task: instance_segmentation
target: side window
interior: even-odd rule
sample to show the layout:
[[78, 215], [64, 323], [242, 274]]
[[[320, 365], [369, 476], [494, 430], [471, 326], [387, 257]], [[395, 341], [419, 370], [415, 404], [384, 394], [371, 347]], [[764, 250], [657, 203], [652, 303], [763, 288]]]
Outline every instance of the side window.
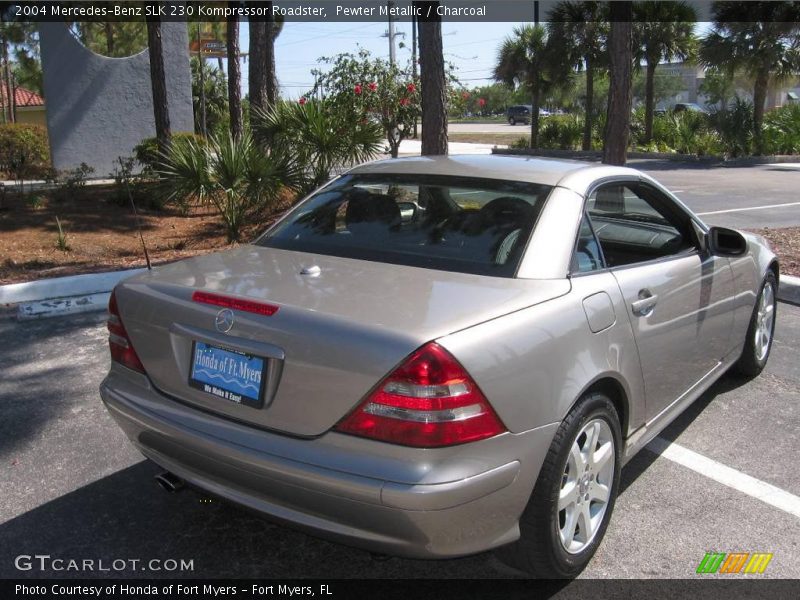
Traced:
[[663, 258], [685, 252], [696, 247], [688, 215], [675, 206], [669, 198], [647, 185], [635, 183], [627, 184], [616, 183], [601, 186], [587, 198], [586, 208], [607, 265], [613, 267]]
[[588, 216], [584, 214], [581, 224], [574, 256], [572, 268], [572, 272], [582, 273], [594, 271], [605, 267], [599, 244], [590, 224]]

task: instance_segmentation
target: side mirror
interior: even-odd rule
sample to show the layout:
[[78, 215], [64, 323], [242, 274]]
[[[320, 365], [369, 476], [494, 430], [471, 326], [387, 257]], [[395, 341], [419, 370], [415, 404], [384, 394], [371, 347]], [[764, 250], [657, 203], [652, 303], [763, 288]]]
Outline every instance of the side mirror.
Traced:
[[719, 256], [741, 256], [747, 252], [747, 242], [743, 235], [736, 230], [720, 227], [711, 227], [708, 232], [707, 237], [707, 246], [709, 251], [713, 254]]

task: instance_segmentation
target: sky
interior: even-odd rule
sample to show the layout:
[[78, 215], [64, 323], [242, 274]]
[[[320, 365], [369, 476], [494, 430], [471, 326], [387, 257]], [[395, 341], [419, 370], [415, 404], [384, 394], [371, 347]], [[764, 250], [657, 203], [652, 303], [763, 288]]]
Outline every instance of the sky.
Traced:
[[[276, 66], [282, 97], [295, 100], [313, 87], [312, 69], [319, 66], [318, 59], [323, 56], [332, 56], [346, 52], [357, 52], [359, 47], [367, 48], [373, 56], [389, 60], [389, 39], [383, 36], [388, 30], [387, 22], [303, 22], [291, 21], [286, 23], [276, 42]], [[465, 87], [471, 88], [492, 83], [491, 75], [500, 45], [521, 23], [499, 22], [445, 22], [442, 26], [445, 60], [455, 64], [457, 77]], [[395, 32], [405, 32], [405, 47], [396, 49], [398, 63], [405, 66], [411, 55], [411, 22], [398, 22]], [[246, 53], [250, 41], [248, 23], [244, 20], [240, 25], [240, 49]], [[242, 88], [245, 95], [248, 88], [246, 63], [242, 65]], [[696, 33], [702, 36], [709, 28], [709, 23], [698, 23]], [[396, 37], [397, 47], [404, 38]]]
[[[389, 45], [387, 37], [381, 37], [388, 29], [386, 22], [325, 23], [321, 22], [287, 22], [276, 42], [276, 68], [282, 96], [288, 99], [297, 99], [314, 85], [311, 70], [318, 66], [317, 59], [323, 56], [333, 56], [345, 52], [357, 52], [359, 46], [368, 49], [373, 56], [389, 60]], [[500, 23], [486, 22], [482, 23], [446, 22], [442, 25], [444, 58], [457, 67], [457, 75], [463, 84], [469, 88], [491, 83], [491, 74], [500, 44], [519, 24], [504, 22]], [[398, 64], [405, 65], [411, 56], [411, 23], [396, 23], [396, 32], [405, 32], [406, 47], [396, 49]], [[245, 53], [249, 43], [249, 32], [247, 22], [242, 22], [240, 34], [240, 49]], [[247, 67], [243, 64], [243, 90], [247, 91]], [[396, 45], [403, 41], [403, 37], [396, 37]]]

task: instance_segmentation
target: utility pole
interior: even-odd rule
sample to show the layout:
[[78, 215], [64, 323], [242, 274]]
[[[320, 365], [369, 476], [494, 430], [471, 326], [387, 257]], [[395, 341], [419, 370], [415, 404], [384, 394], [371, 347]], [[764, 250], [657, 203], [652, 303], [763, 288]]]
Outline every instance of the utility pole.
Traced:
[[394, 20], [392, 13], [392, 9], [394, 8], [394, 1], [387, 1], [388, 9], [388, 27], [389, 49], [389, 55], [390, 65], [394, 67], [396, 59], [394, 39], [395, 35]]
[[539, 25], [539, 0], [534, 0], [534, 23], [535, 25]]
[[395, 42], [395, 38], [398, 36], [406, 37], [404, 32], [395, 32], [395, 20], [392, 14], [392, 12], [395, 6], [395, 2], [391, 0], [387, 2], [389, 19], [388, 24], [388, 30], [380, 37], [385, 37], [389, 39], [389, 58], [391, 66], [395, 66], [396, 61]]
[[201, 23], [198, 21], [197, 29], [198, 51], [199, 76], [200, 84], [201, 123], [200, 123], [201, 133], [203, 137], [207, 137], [206, 116], [206, 101], [205, 86], [204, 63], [202, 52]]

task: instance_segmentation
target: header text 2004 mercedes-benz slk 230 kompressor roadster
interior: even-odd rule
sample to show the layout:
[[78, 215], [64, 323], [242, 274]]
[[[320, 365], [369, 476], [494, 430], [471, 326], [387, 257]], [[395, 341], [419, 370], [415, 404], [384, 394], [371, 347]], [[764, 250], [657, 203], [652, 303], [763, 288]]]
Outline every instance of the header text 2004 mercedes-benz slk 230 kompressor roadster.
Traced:
[[161, 267], [118, 284], [108, 306], [112, 367], [100, 390], [107, 408], [139, 450], [168, 471], [169, 476], [319, 535], [377, 551], [411, 557], [451, 557], [502, 547], [500, 555], [535, 575], [571, 577], [585, 567], [604, 535], [617, 493], [621, 466], [729, 368], [753, 377], [767, 362], [775, 321], [778, 261], [761, 238], [707, 226], [653, 179], [632, 169], [550, 160], [492, 156], [382, 160], [354, 168], [305, 199], [254, 243]]

